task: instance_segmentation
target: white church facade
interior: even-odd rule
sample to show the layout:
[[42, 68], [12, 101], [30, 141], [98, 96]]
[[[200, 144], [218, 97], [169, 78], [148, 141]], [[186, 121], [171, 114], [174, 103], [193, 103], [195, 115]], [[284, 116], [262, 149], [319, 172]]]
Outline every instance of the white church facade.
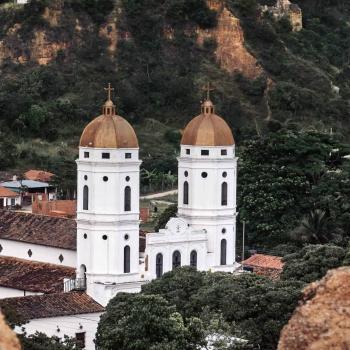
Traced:
[[[135, 131], [125, 119], [117, 115], [116, 108], [111, 99], [112, 88], [108, 87], [108, 97], [101, 114], [86, 126], [81, 136], [77, 164], [77, 208], [76, 231], [71, 222], [55, 219], [60, 226], [49, 234], [41, 244], [44, 236], [34, 229], [31, 236], [23, 226], [20, 240], [15, 232], [1, 232], [0, 269], [2, 256], [6, 259], [13, 253], [13, 257], [21, 260], [20, 264], [27, 264], [25, 259], [43, 261], [53, 271], [59, 271], [63, 290], [57, 291], [65, 296], [55, 298], [62, 301], [62, 308], [57, 312], [51, 309], [44, 310], [40, 319], [32, 319], [28, 325], [31, 334], [35, 327], [44, 332], [47, 324], [52, 324], [59, 321], [68, 324], [69, 312], [64, 312], [64, 305], [71, 303], [76, 320], [82, 315], [90, 314], [91, 324], [82, 326], [88, 330], [86, 349], [95, 349], [92, 333], [97, 329], [97, 319], [111, 299], [119, 292], [139, 293], [142, 285], [180, 266], [189, 265], [203, 271], [233, 272], [240, 266], [235, 260], [237, 159], [235, 153], [235, 144], [231, 129], [223, 119], [215, 114], [215, 108], [208, 95], [201, 107], [201, 113], [190, 121], [183, 132], [178, 160], [178, 212], [176, 217], [170, 218], [165, 228], [157, 232], [147, 234], [145, 252], [140, 252], [140, 236], [139, 203], [140, 173], [139, 144]], [[21, 287], [18, 303], [14, 302], [13, 294], [3, 295], [0, 305], [12, 304], [21, 305], [27, 314], [31, 315], [28, 305], [37, 302], [40, 306], [51, 294], [45, 289], [38, 288], [32, 291], [33, 296], [26, 296], [33, 289], [29, 282]], [[45, 224], [37, 217], [36, 221], [31, 220], [32, 224], [45, 228]], [[16, 255], [16, 244], [24, 247], [20, 257]], [[38, 246], [46, 251], [39, 254]], [[81, 300], [89, 300], [84, 307]], [[83, 333], [80, 327], [76, 334]], [[25, 256], [30, 252], [36, 256]], [[50, 336], [54, 331], [47, 329]], [[8, 221], [13, 222], [13, 218], [9, 216]], [[64, 265], [71, 270], [64, 271]], [[64, 333], [54, 334], [63, 337]], [[38, 265], [37, 269], [46, 269]]]
[[139, 202], [140, 170], [139, 149], [137, 137], [131, 125], [123, 118], [116, 114], [115, 107], [110, 98], [110, 88], [109, 97], [103, 108], [103, 114], [89, 123], [82, 133], [79, 150], [78, 170], [77, 241], [77, 278], [86, 280], [87, 293], [101, 304], [106, 305], [110, 299], [119, 292], [139, 292], [143, 283], [159, 277], [166, 272], [183, 265], [190, 265], [200, 270], [233, 272], [237, 267], [235, 260], [236, 195], [237, 161], [233, 136], [229, 127], [223, 119], [215, 114], [214, 106], [208, 97], [202, 105], [201, 113], [188, 124], [183, 133], [178, 161], [178, 214], [176, 218], [171, 218], [165, 228], [157, 232], [147, 234], [145, 258], [139, 256]]

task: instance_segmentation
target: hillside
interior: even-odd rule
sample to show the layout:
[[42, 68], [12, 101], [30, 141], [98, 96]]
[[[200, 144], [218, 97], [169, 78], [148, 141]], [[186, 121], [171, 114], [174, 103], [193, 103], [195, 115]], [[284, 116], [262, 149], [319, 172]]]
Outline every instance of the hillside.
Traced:
[[343, 1], [315, 0], [296, 1], [302, 10], [304, 30], [294, 32], [286, 18], [276, 19], [270, 14], [261, 10], [261, 5], [275, 5], [273, 0], [207, 0], [139, 0], [103, 0], [33, 0], [25, 6], [2, 0], [0, 4], [0, 58], [1, 70], [0, 93], [0, 170], [36, 166], [63, 173], [62, 168], [74, 160], [79, 136], [84, 125], [99, 113], [105, 94], [103, 88], [109, 81], [116, 87], [118, 112], [134, 124], [139, 137], [145, 169], [176, 172], [175, 160], [181, 128], [199, 111], [199, 102], [203, 95], [202, 86], [209, 80], [214, 86], [213, 98], [219, 114], [223, 115], [233, 128], [237, 142], [255, 135], [284, 128], [313, 129], [323, 132], [336, 131], [345, 137], [349, 136], [349, 113], [350, 87], [348, 82], [350, 45], [348, 25], [350, 6]]

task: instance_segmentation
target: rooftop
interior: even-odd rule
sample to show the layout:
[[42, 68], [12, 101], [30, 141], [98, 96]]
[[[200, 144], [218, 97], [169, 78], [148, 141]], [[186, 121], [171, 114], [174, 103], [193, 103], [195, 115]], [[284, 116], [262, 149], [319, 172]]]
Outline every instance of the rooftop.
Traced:
[[40, 170], [28, 170], [25, 174], [24, 172], [24, 177], [28, 180], [38, 181], [47, 182], [51, 180], [54, 175], [55, 174], [46, 171]]
[[41, 188], [50, 187], [50, 186], [47, 182], [43, 182], [30, 180], [24, 180], [20, 181], [17, 180], [13, 181], [9, 181], [0, 183], [0, 186], [10, 188], [16, 189], [20, 189], [22, 187], [26, 187], [29, 189]]
[[10, 288], [33, 292], [44, 293], [55, 293], [63, 290], [63, 282], [64, 278], [73, 278], [75, 275], [75, 270], [74, 268], [51, 264], [26, 260], [17, 258], [0, 256], [0, 286]]
[[282, 257], [260, 254], [256, 254], [242, 262], [242, 265], [252, 267], [262, 268], [269, 269], [282, 270], [283, 268], [284, 263], [282, 261]]
[[0, 210], [0, 238], [54, 247], [73, 250], [76, 250], [76, 221], [71, 219], [31, 214]]
[[8, 189], [4, 187], [0, 187], [0, 197], [18, 197], [19, 195], [19, 194]]
[[99, 313], [104, 312], [105, 309], [99, 304], [86, 294], [82, 292], [70, 292], [68, 293], [61, 293], [31, 296], [11, 298], [4, 299], [0, 299], [0, 307], [7, 307], [14, 310], [26, 320], [42, 318], [65, 316], [92, 313]]

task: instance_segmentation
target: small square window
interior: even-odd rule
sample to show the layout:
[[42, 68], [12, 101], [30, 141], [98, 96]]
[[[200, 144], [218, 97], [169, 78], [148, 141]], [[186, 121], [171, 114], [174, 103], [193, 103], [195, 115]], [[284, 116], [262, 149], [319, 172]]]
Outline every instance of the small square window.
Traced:
[[125, 159], [131, 159], [132, 158], [132, 154], [130, 153], [125, 153]]
[[221, 155], [227, 155], [227, 151], [228, 150], [225, 149], [221, 150]]
[[89, 158], [89, 152], [84, 152], [84, 158]]
[[208, 156], [209, 154], [209, 150], [201, 150], [201, 155], [204, 156]]
[[102, 159], [110, 159], [110, 153], [102, 153]]
[[189, 155], [190, 155], [190, 149], [186, 149], [186, 154]]

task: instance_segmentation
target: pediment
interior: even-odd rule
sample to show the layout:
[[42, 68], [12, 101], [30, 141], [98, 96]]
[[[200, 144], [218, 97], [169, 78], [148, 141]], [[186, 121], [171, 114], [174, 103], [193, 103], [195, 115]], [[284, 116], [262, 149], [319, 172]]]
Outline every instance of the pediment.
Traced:
[[188, 225], [187, 221], [181, 218], [171, 218], [168, 222], [166, 226], [166, 229], [172, 233], [175, 234], [181, 234], [185, 233], [188, 227]]

